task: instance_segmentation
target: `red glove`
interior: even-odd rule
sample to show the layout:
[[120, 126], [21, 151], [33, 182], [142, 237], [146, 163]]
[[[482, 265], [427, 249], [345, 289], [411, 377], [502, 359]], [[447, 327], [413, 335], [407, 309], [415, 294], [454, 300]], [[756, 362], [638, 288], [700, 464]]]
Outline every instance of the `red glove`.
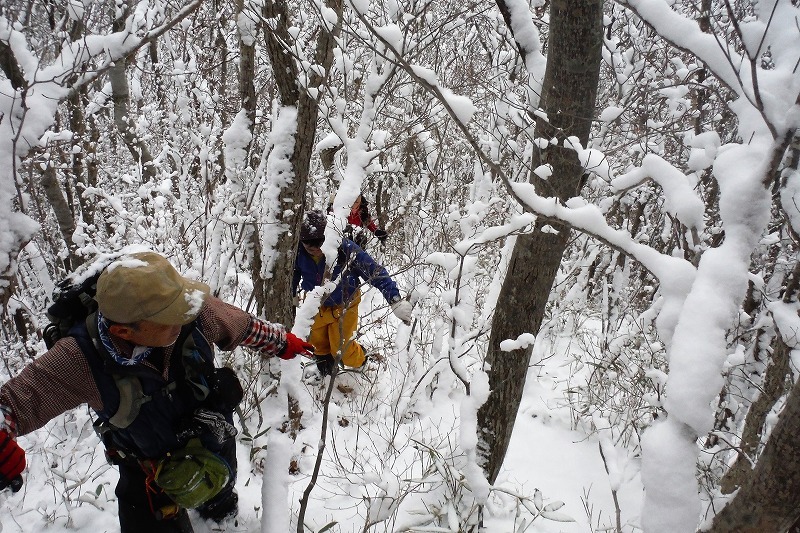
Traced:
[[286, 345], [282, 351], [278, 355], [281, 359], [288, 360], [295, 358], [299, 354], [311, 357], [314, 352], [314, 346], [291, 333], [287, 331], [286, 336]]
[[25, 456], [24, 452], [6, 430], [0, 429], [0, 490], [4, 489], [10, 485], [13, 491], [16, 492], [21, 488], [22, 484], [21, 474], [26, 465]]

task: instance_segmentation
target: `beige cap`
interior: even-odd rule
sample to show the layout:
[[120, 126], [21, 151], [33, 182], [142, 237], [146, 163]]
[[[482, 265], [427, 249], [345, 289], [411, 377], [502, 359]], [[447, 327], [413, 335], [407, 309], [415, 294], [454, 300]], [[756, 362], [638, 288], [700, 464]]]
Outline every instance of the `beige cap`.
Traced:
[[100, 312], [109, 320], [123, 324], [130, 324], [144, 320], [165, 325], [184, 325], [193, 321], [199, 313], [204, 300], [211, 290], [206, 284], [182, 277], [165, 257], [153, 252], [140, 252], [123, 256], [109, 265], [98, 278], [96, 297]]

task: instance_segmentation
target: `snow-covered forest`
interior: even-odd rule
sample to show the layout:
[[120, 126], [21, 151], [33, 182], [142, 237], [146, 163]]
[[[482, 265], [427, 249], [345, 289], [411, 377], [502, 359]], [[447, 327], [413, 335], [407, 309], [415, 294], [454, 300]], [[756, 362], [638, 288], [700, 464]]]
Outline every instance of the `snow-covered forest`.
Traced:
[[[0, 384], [45, 351], [42, 333], [55, 284], [99, 255], [132, 247], [159, 251], [184, 275], [207, 282], [216, 296], [306, 337], [322, 292], [293, 306], [290, 283], [303, 213], [333, 203], [323, 250], [333, 260], [351, 204], [361, 192], [388, 241], [371, 240], [365, 248], [386, 267], [414, 308], [411, 325], [400, 323], [376, 290], [364, 288], [358, 340], [384, 359], [375, 373], [345, 373], [318, 386], [303, 383], [300, 361], [263, 360], [245, 349], [217, 354], [245, 382], [246, 396], [238, 411], [240, 531], [278, 532], [453, 531], [784, 532], [800, 518], [800, 392], [797, 388], [800, 272], [800, 2], [796, 0], [512, 0], [449, 2], [416, 0], [1, 0], [0, 10]], [[0, 492], [0, 528], [3, 532], [118, 530], [114, 490], [117, 473], [107, 462], [85, 406], [18, 440], [29, 458], [22, 492]], [[570, 477], [565, 473], [591, 455], [598, 468]], [[214, 528], [197, 520], [196, 532]]]

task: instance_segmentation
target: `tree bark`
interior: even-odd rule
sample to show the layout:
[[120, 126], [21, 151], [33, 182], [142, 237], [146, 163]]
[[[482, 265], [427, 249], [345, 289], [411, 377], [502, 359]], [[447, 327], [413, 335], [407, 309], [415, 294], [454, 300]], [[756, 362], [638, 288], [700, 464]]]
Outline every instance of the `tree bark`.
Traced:
[[[84, 140], [83, 144], [85, 155], [86, 172], [85, 177], [85, 187], [94, 188], [98, 186], [99, 168], [97, 149], [100, 139], [100, 131], [94, 116], [88, 116], [86, 121], [88, 128], [87, 139]], [[90, 225], [94, 224], [98, 226], [102, 225], [96, 219], [95, 215], [96, 211], [94, 203], [84, 197], [84, 190], [79, 190], [79, 200], [83, 213], [83, 221]], [[108, 235], [114, 234], [108, 220], [103, 220], [102, 223]]]
[[0, 68], [9, 80], [12, 86], [16, 90], [22, 90], [27, 88], [27, 83], [21, 68], [8, 43], [4, 41], [0, 41]]
[[75, 254], [76, 246], [72, 239], [73, 234], [76, 228], [73, 213], [69, 206], [59, 183], [55, 167], [48, 163], [42, 173], [40, 182], [50, 205], [55, 215], [62, 237], [67, 244], [68, 254], [65, 265], [68, 270], [73, 270], [82, 264], [82, 260]]
[[[272, 277], [263, 281], [263, 302], [269, 302], [270, 319], [277, 322], [290, 323], [294, 322], [294, 310], [290, 296], [293, 267], [297, 250], [299, 229], [305, 209], [305, 192], [316, 133], [318, 117], [318, 105], [316, 99], [300, 88], [298, 70], [294, 57], [286, 49], [284, 43], [294, 42], [288, 31], [288, 11], [284, 0], [266, 1], [264, 8], [264, 18], [275, 21], [266, 32], [267, 49], [275, 76], [281, 106], [297, 106], [297, 129], [293, 154], [291, 159], [293, 182], [281, 192], [279, 212], [284, 213], [282, 220], [286, 227], [296, 230], [280, 232], [275, 251], [277, 258]], [[338, 26], [331, 31], [321, 28], [315, 51], [314, 63], [322, 67], [324, 73], [328, 72], [333, 60], [333, 50], [336, 45]], [[340, 22], [342, 14], [342, 0], [326, 0], [325, 5], [336, 12]], [[319, 88], [326, 78], [314, 73], [309, 75], [308, 88]]]
[[[504, 339], [515, 339], [525, 332], [537, 332], [542, 322], [551, 287], [569, 238], [567, 227], [550, 224], [558, 233], [542, 232], [543, 223], [536, 223], [533, 233], [518, 237], [499, 296], [486, 356], [491, 391], [488, 399], [478, 412], [482, 466], [491, 484], [496, 480], [507, 450], [520, 402], [531, 355], [532, 348], [502, 352], [498, 346]], [[589, 136], [599, 78], [602, 38], [602, 0], [556, 0], [551, 4], [549, 48], [540, 104], [551, 122], [538, 118], [536, 124], [536, 137], [548, 139], [575, 136], [585, 145]], [[542, 164], [552, 164], [552, 175], [546, 182], [531, 172], [530, 179], [541, 195], [551, 196], [563, 201], [579, 193], [583, 170], [573, 149], [565, 148], [561, 142], [556, 146], [551, 145], [541, 152], [532, 167]]]
[[[787, 345], [779, 331], [777, 331], [771, 345], [771, 358], [761, 385], [762, 391], [749, 409], [746, 416], [737, 458], [720, 482], [720, 489], [723, 494], [730, 494], [745, 483], [748, 477], [753, 474], [752, 465], [755, 461], [767, 416], [776, 403], [788, 390], [791, 385], [790, 355], [792, 348]], [[788, 304], [796, 301], [798, 290], [800, 290], [800, 263], [796, 263], [784, 282], [782, 301]]]
[[736, 460], [720, 482], [720, 489], [723, 494], [730, 494], [745, 483], [748, 478], [753, 474], [752, 465], [755, 461], [759, 445], [761, 441], [764, 424], [769, 413], [776, 402], [785, 392], [786, 375], [790, 372], [789, 359], [791, 348], [785, 344], [779, 332], [774, 339], [770, 365], [767, 369], [763, 384], [763, 389], [758, 398], [750, 408], [746, 416], [738, 455]]
[[800, 387], [795, 385], [788, 397], [785, 405], [757, 463], [748, 477], [734, 497], [714, 518], [710, 533], [743, 533], [786, 532], [800, 517], [800, 456], [797, 452], [800, 447]]
[[239, 93], [242, 109], [244, 109], [251, 126], [251, 130], [255, 127], [256, 119], [257, 98], [254, 79], [255, 73], [255, 65], [256, 49], [254, 40], [245, 42], [240, 37], [239, 83]]
[[[144, 142], [139, 139], [131, 126], [133, 122], [130, 116], [129, 101], [130, 97], [129, 86], [126, 70], [128, 63], [127, 59], [119, 59], [109, 70], [109, 79], [112, 90], [112, 100], [114, 107], [114, 122], [124, 142], [134, 159], [140, 165], [143, 183], [155, 178], [155, 167], [152, 156]], [[115, 20], [112, 25], [113, 31], [118, 32], [124, 29], [126, 20], [130, 9], [126, 6], [122, 11], [121, 16]]]
[[[239, 39], [238, 88], [240, 105], [248, 120], [251, 140], [245, 148], [247, 153], [251, 155], [252, 140], [255, 136], [257, 97], [255, 86], [256, 58], [256, 51], [255, 40], [262, 22], [257, 20], [258, 13], [252, 12], [254, 6], [243, 3], [237, 3], [237, 17], [253, 16], [253, 27], [249, 29], [253, 34], [245, 34], [240, 26]], [[256, 312], [257, 316], [263, 316], [267, 309], [267, 302], [264, 298], [262, 267], [262, 246], [260, 234], [258, 230], [259, 224], [254, 224], [243, 228], [244, 233], [243, 238], [248, 244], [251, 255], [249, 265], [251, 277], [254, 281], [253, 295], [256, 306]], [[248, 155], [247, 163], [250, 168], [258, 167], [258, 162], [254, 156]], [[241, 206], [245, 211], [248, 206]]]

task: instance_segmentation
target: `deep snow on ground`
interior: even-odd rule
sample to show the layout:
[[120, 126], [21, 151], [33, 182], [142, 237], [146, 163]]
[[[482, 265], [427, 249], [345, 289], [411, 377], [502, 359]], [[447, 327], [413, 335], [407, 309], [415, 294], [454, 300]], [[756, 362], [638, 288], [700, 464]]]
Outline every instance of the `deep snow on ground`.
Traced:
[[[614, 509], [609, 482], [595, 439], [569, 429], [569, 415], [562, 409], [548, 408], [559, 400], [560, 391], [551, 389], [552, 379], [539, 367], [531, 372], [505, 464], [497, 484], [531, 495], [539, 488], [546, 504], [559, 500], [565, 504], [561, 511], [575, 519], [574, 523], [549, 521], [539, 518], [528, 531], [548, 533], [592, 532], [584, 503], [591, 508], [592, 527], [613, 525]], [[79, 458], [77, 465], [66, 472], [88, 479], [82, 499], [95, 500], [90, 494], [105, 482], [97, 504], [79, 503], [70, 507], [71, 527], [67, 525], [67, 512], [63, 500], [63, 482], [45, 468], [47, 459], [56, 464], [68, 463], [75, 449], [81, 447], [58, 436], [58, 429], [47, 431], [52, 426], [59, 426], [55, 420], [47, 428], [19, 441], [32, 452], [29, 456], [30, 465], [24, 490], [17, 494], [4, 493], [1, 497], [3, 533], [89, 531], [96, 533], [118, 531], [115, 502], [110, 501], [117, 475], [114, 468], [105, 468], [100, 445], [93, 455], [91, 465], [88, 457]], [[238, 531], [258, 531], [261, 502], [261, 475], [252, 475], [247, 468], [240, 468], [237, 484], [240, 497], [241, 516]], [[638, 476], [633, 475], [620, 494], [623, 522], [638, 521], [638, 511], [642, 494]], [[498, 518], [486, 517], [486, 532], [513, 532], [515, 524], [507, 517]], [[348, 511], [338, 513], [326, 510], [346, 530]], [[212, 525], [194, 520], [197, 533], [212, 531]], [[239, 446], [239, 465], [247, 466], [247, 447]], [[301, 476], [295, 482], [298, 492], [304, 488], [308, 478]], [[88, 421], [88, 414], [78, 413], [77, 417]], [[86, 454], [86, 442], [78, 453]], [[78, 498], [73, 488], [71, 498]], [[42, 439], [48, 444], [42, 448]]]
[[[533, 531], [552, 533], [561, 532], [568, 533], [587, 532], [616, 524], [610, 481], [603, 464], [597, 439], [593, 437], [588, 438], [580, 432], [570, 430], [569, 413], [563, 408], [553, 410], [552, 406], [562, 401], [561, 390], [552, 388], [552, 375], [566, 368], [554, 369], [552, 365], [542, 369], [534, 368], [530, 372], [503, 470], [498, 479], [498, 484], [514, 483], [525, 488], [525, 493], [532, 493], [534, 487], [542, 491], [545, 500], [560, 500], [565, 504], [561, 511], [575, 519], [574, 523], [555, 522], [546, 520], [538, 520]], [[627, 471], [628, 477], [618, 496], [624, 531], [633, 531], [633, 524], [638, 524], [639, 508], [643, 494], [638, 472], [638, 464], [629, 464]], [[505, 524], [491, 524], [487, 531], [514, 531]]]
[[[604, 530], [615, 525], [615, 511], [610, 482], [599, 451], [598, 438], [572, 429], [571, 414], [564, 401], [566, 383], [582, 379], [574, 364], [575, 348], [568, 340], [555, 349], [545, 340], [537, 344], [508, 454], [496, 486], [531, 497], [540, 490], [544, 505], [563, 502], [559, 512], [573, 518], [574, 522], [551, 521], [540, 517], [526, 528], [518, 529], [523, 519], [530, 520], [530, 513], [523, 512], [515, 519], [513, 507], [495, 505], [485, 515], [485, 531], [492, 533], [527, 531], [547, 533], [572, 533]], [[335, 389], [330, 421], [330, 434], [321, 476], [311, 498], [306, 522], [315, 532], [331, 521], [336, 521], [335, 532], [362, 531], [364, 523], [364, 496], [375, 496], [375, 487], [396, 475], [398, 480], [421, 474], [406, 466], [416, 458], [411, 439], [440, 431], [457, 444], [458, 389], [439, 396], [413, 417], [410, 423], [385, 424], [396, 408], [391, 397], [402, 384], [406, 372], [390, 349], [385, 351], [389, 363], [370, 378], [374, 383], [355, 373], [341, 376], [340, 381], [354, 389], [345, 394]], [[37, 432], [20, 438], [20, 444], [27, 450], [29, 463], [24, 488], [19, 494], [0, 493], [1, 533], [88, 531], [95, 533], [118, 531], [116, 504], [113, 493], [117, 477], [116, 469], [107, 465], [102, 450], [92, 429], [89, 411], [84, 407], [59, 417]], [[262, 506], [261, 474], [249, 464], [249, 448], [240, 443], [237, 486], [240, 497], [240, 515], [237, 528], [227, 523], [227, 531], [259, 531]], [[315, 399], [322, 398], [323, 387], [305, 387], [317, 408], [309, 417], [301, 445], [300, 474], [290, 476], [287, 507], [297, 511], [298, 502], [309, 481], [322, 414]], [[639, 523], [639, 511], [643, 494], [636, 460], [625, 462], [626, 452], [618, 449], [617, 466], [625, 472], [618, 496], [624, 532], [633, 531]], [[400, 507], [398, 522], [384, 522], [369, 531], [391, 531], [427, 504], [424, 494], [407, 498]], [[365, 312], [383, 304], [375, 290], [366, 292], [363, 305]], [[213, 524], [203, 522], [193, 515], [196, 532], [205, 533], [223, 530]], [[389, 453], [379, 451], [393, 430], [399, 432], [398, 446], [389, 446]], [[357, 473], [342, 477], [340, 465], [358, 465]], [[392, 464], [379, 464], [387, 458]], [[406, 430], [410, 439], [402, 438]]]

